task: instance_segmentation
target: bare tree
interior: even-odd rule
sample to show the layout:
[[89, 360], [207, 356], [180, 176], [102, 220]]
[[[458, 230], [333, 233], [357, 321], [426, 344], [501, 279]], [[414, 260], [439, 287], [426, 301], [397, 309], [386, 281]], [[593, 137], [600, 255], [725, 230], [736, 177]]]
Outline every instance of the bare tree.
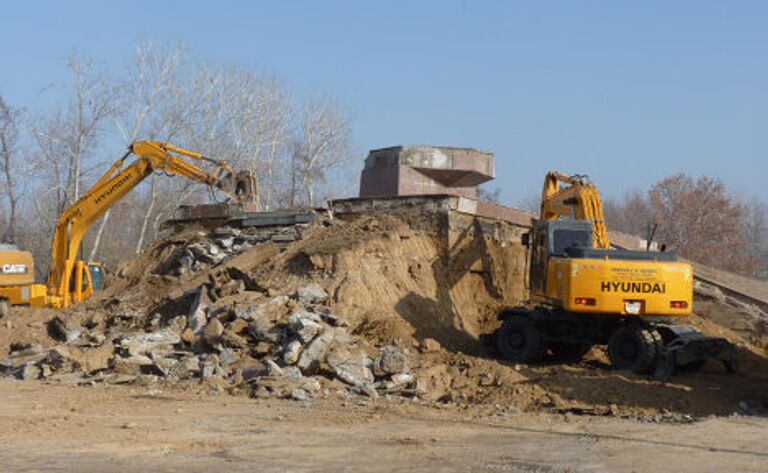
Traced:
[[653, 224], [651, 213], [650, 203], [647, 194], [638, 190], [634, 190], [625, 194], [620, 199], [612, 198], [604, 200], [604, 211], [606, 223], [609, 229], [645, 237], [647, 233], [648, 224]]
[[[145, 120], [142, 137], [164, 141], [174, 141], [177, 145], [200, 152], [211, 158], [228, 161], [234, 168], [249, 170], [258, 180], [259, 198], [256, 203], [268, 208], [274, 204], [276, 190], [280, 190], [278, 171], [284, 168], [277, 163], [283, 157], [287, 142], [291, 108], [287, 95], [277, 80], [268, 75], [258, 75], [248, 70], [203, 64], [189, 70], [179, 67], [179, 55], [161, 60], [155, 58], [149, 61], [158, 51], [147, 50], [139, 64], [140, 71], [148, 61], [165, 74], [152, 74], [163, 87], [152, 107], [144, 107], [139, 115]], [[148, 237], [158, 230], [159, 225], [181, 202], [198, 202], [205, 198], [206, 192], [200, 185], [190, 181], [153, 176], [148, 191], [149, 196], [135, 250], [140, 251]], [[177, 64], [175, 68], [158, 68], [160, 64], [170, 65]], [[142, 86], [143, 91], [152, 89]], [[207, 163], [196, 163], [203, 166]]]
[[753, 198], [745, 201], [745, 206], [747, 209], [747, 218], [745, 231], [746, 251], [749, 256], [753, 270], [753, 275], [762, 279], [768, 278], [768, 204], [757, 199]]
[[38, 154], [37, 159], [42, 169], [52, 171], [53, 190], [57, 193], [56, 214], [60, 213], [80, 197], [82, 178], [99, 166], [85, 161], [93, 156], [107, 120], [113, 114], [116, 101], [117, 91], [109, 77], [96, 71], [93, 63], [75, 58], [71, 58], [66, 62], [73, 78], [72, 91], [73, 95], [65, 110], [57, 112], [39, 126], [33, 126], [32, 132], [36, 140]]
[[[35, 187], [34, 198], [26, 202], [18, 192], [13, 197], [22, 207], [27, 206], [33, 211], [20, 213], [34, 216], [31, 221], [15, 219], [16, 234], [22, 226], [25, 244], [35, 248], [39, 268], [44, 268], [49, 256], [48, 242], [61, 212], [74, 203], [97, 175], [101, 175], [122, 153], [114, 150], [113, 143], [146, 140], [167, 142], [202, 153], [209, 157], [228, 161], [233, 168], [249, 170], [258, 180], [258, 204], [263, 210], [300, 202], [311, 205], [330, 188], [343, 170], [341, 165], [351, 159], [349, 118], [336, 103], [329, 100], [313, 101], [297, 109], [283, 84], [273, 76], [248, 69], [192, 61], [182, 47], [164, 49], [140, 42], [134, 59], [120, 74], [108, 75], [99, 71], [93, 62], [72, 57], [67, 63], [70, 73], [70, 87], [62, 88], [65, 106], [27, 119], [22, 130], [22, 143], [30, 148], [28, 161], [35, 164], [35, 171], [26, 182]], [[108, 212], [84, 241], [90, 259], [118, 260], [132, 251], [139, 251], [159, 233], [161, 223], [181, 204], [203, 203], [211, 198], [205, 187], [188, 180], [168, 177], [158, 172]], [[122, 225], [108, 225], [118, 215]], [[19, 174], [8, 175], [15, 185]], [[210, 165], [205, 162], [197, 162], [202, 168]]]
[[[128, 79], [121, 89], [123, 93], [120, 99], [122, 113], [118, 116], [116, 123], [126, 145], [140, 138], [168, 142], [185, 127], [186, 117], [183, 108], [183, 85], [181, 81], [182, 68], [185, 56], [184, 48], [180, 45], [168, 50], [158, 49], [151, 42], [138, 43], [135, 59], [127, 75]], [[143, 246], [154, 212], [158, 197], [157, 176], [152, 176], [148, 199], [134, 251], [139, 252]], [[110, 213], [106, 213], [98, 229], [91, 253], [93, 258], [98, 248]]]
[[[99, 145], [108, 119], [114, 114], [118, 90], [113, 79], [98, 70], [93, 62], [73, 57], [66, 62], [71, 75], [70, 98], [65, 108], [56, 112], [48, 118], [36, 120], [32, 125], [31, 133], [35, 144], [33, 160], [38, 170], [37, 175], [42, 182], [42, 190], [36, 193], [35, 205], [42, 230], [47, 237], [51, 235], [60, 214], [81, 196], [83, 180], [104, 169], [104, 162], [98, 155]], [[50, 255], [45, 253], [41, 259], [47, 260]]]
[[296, 136], [291, 145], [291, 207], [301, 203], [312, 207], [315, 203], [315, 187], [318, 182], [324, 181], [328, 172], [333, 169], [349, 162], [354, 158], [350, 144], [351, 140], [350, 117], [339, 105], [327, 99], [308, 102], [303, 108]]
[[17, 210], [20, 196], [15, 181], [17, 166], [17, 158], [16, 154], [20, 137], [20, 128], [19, 123], [21, 111], [10, 107], [0, 96], [0, 157], [5, 184], [3, 191], [7, 199], [8, 209], [7, 226], [2, 238], [3, 242], [14, 242], [16, 237]]
[[517, 200], [516, 205], [518, 208], [533, 213], [537, 215], [540, 213], [541, 201], [541, 192], [540, 191], [536, 192], [532, 192], [528, 194], [522, 198]]
[[678, 174], [664, 179], [652, 187], [649, 194], [650, 200], [651, 216], [659, 225], [659, 241], [678, 249], [682, 255], [695, 261], [715, 267], [736, 271], [751, 272], [751, 260], [747, 251], [745, 235], [747, 210], [744, 205], [729, 196], [723, 184], [717, 179], [706, 177], [692, 178], [684, 174]]
[[477, 195], [478, 199], [499, 204], [501, 201], [502, 188], [498, 187], [491, 187], [486, 185], [478, 186]]

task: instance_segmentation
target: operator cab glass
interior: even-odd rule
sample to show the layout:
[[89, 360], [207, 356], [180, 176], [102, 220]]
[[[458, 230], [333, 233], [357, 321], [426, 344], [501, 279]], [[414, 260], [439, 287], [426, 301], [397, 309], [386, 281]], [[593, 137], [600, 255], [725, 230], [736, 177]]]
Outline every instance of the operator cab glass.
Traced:
[[582, 259], [603, 259], [645, 261], [662, 261], [669, 262], [678, 261], [675, 251], [660, 252], [656, 251], [644, 251], [620, 249], [609, 249], [593, 248], [593, 228], [591, 222], [574, 220], [558, 220], [556, 221], [539, 221], [536, 225], [541, 236], [546, 235], [548, 239], [547, 246], [548, 256]]
[[553, 249], [551, 254], [560, 256], [564, 256], [566, 254], [566, 250], [572, 248], [588, 248], [592, 247], [593, 238], [591, 229], [579, 229], [557, 228], [553, 230], [553, 238], [552, 243]]
[[91, 277], [94, 292], [102, 288], [104, 277], [104, 272], [102, 266], [98, 264], [89, 264], [88, 267]]
[[539, 225], [544, 227], [547, 240], [547, 250], [550, 256], [557, 256], [564, 257], [568, 256], [569, 250], [576, 248], [593, 248], [593, 228], [591, 222], [584, 221], [562, 220], [555, 221], [540, 221]]

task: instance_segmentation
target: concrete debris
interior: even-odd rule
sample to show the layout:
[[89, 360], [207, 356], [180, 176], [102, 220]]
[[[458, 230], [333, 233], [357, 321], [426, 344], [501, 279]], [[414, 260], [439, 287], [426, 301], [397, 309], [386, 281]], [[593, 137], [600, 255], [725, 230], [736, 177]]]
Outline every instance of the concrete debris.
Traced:
[[400, 373], [398, 374], [392, 375], [391, 379], [394, 386], [404, 386], [410, 384], [414, 381], [414, 375], [407, 373]]
[[336, 341], [337, 331], [342, 330], [333, 328], [326, 330], [312, 341], [302, 352], [296, 365], [305, 373], [314, 374], [318, 370], [320, 363], [324, 362], [326, 356]]
[[205, 287], [201, 286], [197, 291], [188, 315], [188, 327], [196, 336], [201, 336], [207, 322], [207, 311], [212, 302]]
[[168, 371], [168, 376], [170, 376], [179, 379], [189, 379], [198, 376], [200, 372], [201, 366], [199, 358], [194, 355], [188, 355], [183, 357]]
[[301, 342], [298, 340], [291, 340], [286, 346], [283, 352], [282, 358], [284, 363], [288, 365], [292, 365], [297, 363], [301, 354], [302, 346]]
[[254, 320], [268, 316], [271, 313], [285, 306], [289, 299], [287, 296], [281, 295], [272, 298], [268, 301], [264, 303], [256, 305], [248, 306], [236, 309], [235, 313], [237, 317], [246, 320]]
[[66, 320], [60, 316], [55, 316], [49, 323], [49, 331], [59, 340], [66, 343], [71, 343], [80, 337], [82, 333], [82, 330], [76, 322], [70, 320]]
[[35, 365], [30, 363], [24, 366], [21, 372], [21, 379], [26, 380], [32, 380], [39, 379], [42, 374], [42, 369]]
[[125, 350], [128, 354], [133, 356], [144, 355], [153, 350], [160, 348], [170, 350], [172, 346], [181, 342], [181, 337], [170, 329], [166, 328], [152, 333], [137, 333], [124, 336], [119, 342], [119, 346]]
[[374, 380], [374, 376], [372, 371], [373, 361], [361, 350], [351, 350], [347, 347], [343, 346], [339, 346], [330, 353], [327, 358], [327, 362], [335, 374], [343, 381], [353, 386], [359, 387], [372, 386]]
[[420, 351], [424, 353], [428, 353], [439, 352], [442, 348], [441, 344], [437, 341], [431, 338], [427, 338], [422, 340], [420, 344]]
[[252, 323], [248, 326], [248, 332], [258, 341], [262, 341], [272, 343], [278, 343], [282, 338], [283, 332], [267, 321], [258, 320]]
[[322, 318], [316, 314], [308, 312], [295, 312], [290, 315], [288, 320], [290, 330], [298, 336], [302, 343], [309, 343], [319, 334], [322, 329]]
[[203, 340], [207, 343], [209, 347], [215, 348], [220, 344], [224, 331], [224, 327], [221, 323], [217, 318], [212, 318], [205, 327], [203, 331]]
[[300, 287], [297, 291], [296, 296], [300, 303], [306, 306], [310, 306], [315, 304], [319, 304], [325, 301], [328, 297], [327, 292], [319, 286], [315, 284], [310, 284]]
[[267, 359], [266, 361], [267, 367], [267, 375], [270, 376], [282, 376], [284, 375], [284, 371], [271, 359]]
[[[213, 382], [223, 386], [248, 386], [254, 396], [287, 398], [305, 402], [345, 388], [347, 392], [375, 398], [380, 390], [389, 394], [410, 392], [417, 383], [411, 371], [408, 351], [391, 345], [378, 350], [362, 338], [348, 332], [349, 323], [344, 315], [331, 313], [328, 291], [314, 282], [284, 287], [261, 287], [251, 273], [254, 264], [262, 264], [280, 253], [280, 246], [265, 242], [276, 237], [301, 239], [301, 231], [268, 232], [263, 226], [252, 232], [224, 226], [211, 232], [197, 231], [188, 239], [169, 240], [178, 247], [167, 249], [159, 270], [151, 274], [162, 276], [166, 282], [175, 277], [190, 281], [160, 295], [151, 308], [142, 307], [142, 301], [119, 295], [105, 304], [103, 310], [89, 308], [85, 314], [57, 316], [49, 322], [49, 333], [62, 344], [46, 349], [39, 345], [19, 346], [0, 362], [0, 373], [24, 379], [48, 379], [71, 383], [150, 384], [163, 380], [175, 383]], [[148, 273], [145, 266], [136, 274], [123, 267], [119, 277], [139, 278]]]
[[402, 373], [407, 373], [409, 370], [409, 356], [407, 350], [392, 346], [386, 346], [381, 349], [380, 355], [376, 362], [375, 369], [376, 374], [380, 376], [392, 375]]
[[216, 240], [220, 247], [225, 249], [231, 249], [233, 246], [235, 241], [234, 236], [223, 236], [225, 237], [221, 237]]
[[39, 344], [32, 344], [25, 348], [13, 352], [7, 357], [1, 360], [0, 361], [0, 366], [5, 370], [15, 370], [26, 365], [38, 363], [47, 358], [48, 354], [46, 350]]

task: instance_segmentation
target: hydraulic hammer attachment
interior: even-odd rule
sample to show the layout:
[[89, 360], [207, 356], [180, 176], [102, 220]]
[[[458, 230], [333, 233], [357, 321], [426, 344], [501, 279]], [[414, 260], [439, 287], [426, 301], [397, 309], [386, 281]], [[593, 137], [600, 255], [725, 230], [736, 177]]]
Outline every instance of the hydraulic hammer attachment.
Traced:
[[236, 202], [239, 203], [254, 203], [258, 204], [258, 191], [256, 178], [248, 171], [240, 171], [235, 173], [230, 172], [219, 178], [216, 186]]
[[728, 372], [735, 372], [738, 368], [737, 354], [734, 346], [723, 338], [708, 337], [690, 327], [682, 325], [658, 325], [658, 329], [666, 343], [660, 348], [655, 370], [655, 378], [660, 381], [668, 381], [676, 367], [683, 370], [690, 369], [698, 369], [709, 359], [719, 360], [723, 363]]

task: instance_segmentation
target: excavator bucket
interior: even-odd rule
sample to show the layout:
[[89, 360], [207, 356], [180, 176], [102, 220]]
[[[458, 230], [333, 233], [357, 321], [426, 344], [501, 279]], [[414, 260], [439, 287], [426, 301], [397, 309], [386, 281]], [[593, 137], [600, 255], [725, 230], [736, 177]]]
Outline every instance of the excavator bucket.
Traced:
[[689, 370], [699, 368], [708, 360], [716, 360], [722, 362], [728, 372], [735, 372], [738, 368], [738, 361], [735, 347], [724, 338], [709, 337], [687, 326], [681, 325], [664, 325], [658, 327], [662, 337], [669, 341], [661, 348], [654, 375], [658, 381], [668, 381], [675, 369]]

